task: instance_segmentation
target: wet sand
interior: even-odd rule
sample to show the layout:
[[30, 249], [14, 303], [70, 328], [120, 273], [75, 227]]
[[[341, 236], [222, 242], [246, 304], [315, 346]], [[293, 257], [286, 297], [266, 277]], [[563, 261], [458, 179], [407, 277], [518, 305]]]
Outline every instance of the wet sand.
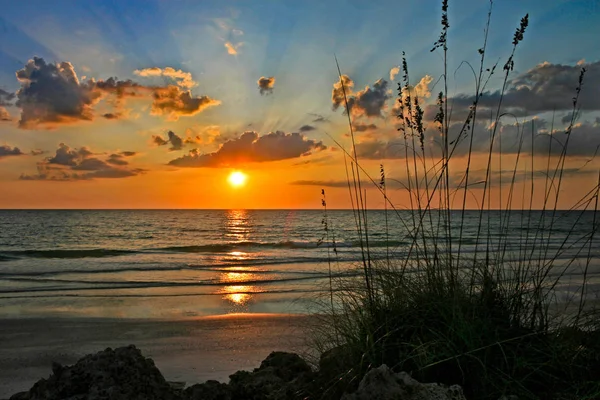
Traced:
[[145, 320], [64, 318], [42, 319], [0, 319], [0, 399], [9, 397], [16, 392], [27, 390], [40, 378], [47, 378], [51, 373], [51, 363], [55, 361], [64, 364], [72, 364], [81, 357], [107, 348], [135, 344], [146, 357], [151, 357], [168, 381], [184, 381], [188, 385], [212, 379], [227, 381], [230, 374], [241, 369], [254, 369], [272, 351], [280, 350], [302, 353], [306, 351], [306, 330], [310, 325], [311, 317], [299, 315], [239, 314], [188, 320]]

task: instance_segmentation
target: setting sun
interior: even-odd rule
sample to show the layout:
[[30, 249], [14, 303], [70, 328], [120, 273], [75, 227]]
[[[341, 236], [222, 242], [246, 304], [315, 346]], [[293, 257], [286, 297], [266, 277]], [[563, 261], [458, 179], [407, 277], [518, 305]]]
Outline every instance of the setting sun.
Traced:
[[243, 172], [237, 171], [235, 171], [230, 174], [228, 178], [228, 182], [234, 187], [239, 187], [244, 185], [246, 181], [247, 177]]

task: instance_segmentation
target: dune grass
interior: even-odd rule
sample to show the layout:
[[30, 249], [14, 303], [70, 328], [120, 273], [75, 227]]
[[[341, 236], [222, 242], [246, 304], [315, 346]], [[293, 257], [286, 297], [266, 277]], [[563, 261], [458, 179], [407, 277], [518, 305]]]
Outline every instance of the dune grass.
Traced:
[[[409, 198], [408, 210], [401, 210], [389, 199], [384, 165], [377, 180], [365, 172], [357, 155], [351, 115], [339, 65], [352, 146], [345, 154], [349, 189], [362, 256], [357, 277], [335, 275], [330, 272], [328, 296], [322, 308], [323, 323], [314, 345], [321, 351], [335, 350], [338, 371], [323, 382], [317, 397], [334, 398], [356, 386], [367, 370], [385, 363], [396, 371], [407, 371], [420, 381], [462, 385], [468, 399], [497, 399], [503, 395], [517, 395], [522, 399], [600, 399], [600, 318], [589, 301], [588, 279], [594, 249], [599, 188], [597, 184], [582, 198], [572, 202], [570, 210], [560, 210], [570, 136], [579, 114], [579, 94], [584, 88], [585, 68], [574, 83], [573, 107], [568, 127], [559, 134], [552, 125], [542, 148], [533, 120], [525, 123], [504, 111], [502, 105], [518, 51], [528, 26], [528, 16], [523, 17], [514, 34], [509, 55], [504, 64], [487, 65], [486, 53], [493, 2], [491, 2], [479, 53], [479, 66], [465, 65], [474, 75], [473, 101], [464, 120], [455, 119], [449, 98], [448, 59], [448, 0], [442, 0], [441, 32], [431, 51], [441, 52], [444, 71], [439, 83], [443, 88], [437, 96], [437, 113], [431, 124], [424, 120], [423, 101], [411, 85], [407, 61], [402, 59], [402, 77], [394, 110], [398, 117], [398, 138], [403, 145], [404, 157], [400, 161], [406, 179], [401, 183]], [[376, 257], [369, 245], [369, 224], [364, 181], [370, 181], [378, 188], [386, 205], [385, 224], [401, 226], [409, 242], [398, 257], [391, 246]], [[479, 132], [480, 104], [491, 78], [501, 73], [502, 80], [501, 95], [492, 115], [484, 117], [488, 132]], [[485, 133], [490, 138], [484, 177], [472, 173], [475, 138]], [[518, 149], [505, 155], [499, 124], [509, 117], [519, 126]], [[575, 270], [583, 279], [572, 297], [565, 300], [556, 288]], [[335, 259], [335, 235], [328, 225], [326, 212], [324, 221], [331, 257]], [[466, 205], [476, 189], [478, 194], [478, 208], [468, 210]], [[498, 196], [501, 206], [492, 208], [491, 196]], [[533, 199], [542, 193], [542, 208]], [[453, 162], [459, 153], [463, 164]], [[439, 147], [431, 151], [432, 141]]]

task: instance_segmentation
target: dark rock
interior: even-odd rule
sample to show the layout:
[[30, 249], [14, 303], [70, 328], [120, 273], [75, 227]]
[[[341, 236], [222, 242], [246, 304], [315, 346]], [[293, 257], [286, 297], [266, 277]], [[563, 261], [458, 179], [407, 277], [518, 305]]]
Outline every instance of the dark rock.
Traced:
[[245, 371], [239, 371], [230, 376], [230, 384], [233, 399], [240, 399], [256, 400], [260, 399], [271, 400], [296, 399], [306, 397], [306, 388], [312, 382], [314, 375], [309, 365], [301, 358], [296, 354], [280, 352], [273, 352], [261, 363], [260, 367], [251, 372]]
[[350, 355], [347, 346], [337, 346], [321, 354], [319, 361], [319, 374], [323, 379], [332, 380], [336, 380], [348, 373], [353, 367]]
[[351, 394], [347, 394], [342, 397], [342, 400], [368, 400], [372, 399], [385, 400], [466, 400], [461, 387], [457, 385], [447, 387], [443, 385], [432, 383], [424, 384], [417, 381], [404, 372], [394, 373], [385, 365], [381, 365], [380, 367], [372, 369], [366, 374], [360, 383], [357, 391]]
[[185, 389], [184, 394], [185, 398], [191, 400], [232, 400], [232, 392], [229, 385], [214, 380], [210, 380], [203, 383], [194, 385]]
[[85, 356], [72, 366], [62, 366], [56, 362], [52, 366], [53, 374], [47, 379], [40, 379], [28, 392], [15, 394], [10, 400], [109, 400], [151, 400], [155, 399], [168, 400], [180, 399], [180, 393], [170, 387], [151, 359], [145, 358], [137, 348], [131, 345], [113, 350], [109, 348], [95, 354]]

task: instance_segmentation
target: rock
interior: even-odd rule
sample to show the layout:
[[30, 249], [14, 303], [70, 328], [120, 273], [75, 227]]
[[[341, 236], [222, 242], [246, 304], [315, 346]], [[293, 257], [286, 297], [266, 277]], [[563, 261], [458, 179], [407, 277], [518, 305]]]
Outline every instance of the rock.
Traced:
[[339, 377], [346, 374], [352, 367], [347, 347], [345, 346], [337, 346], [321, 354], [319, 361], [319, 372], [322, 377], [326, 379], [331, 379]]
[[380, 367], [370, 370], [364, 377], [360, 383], [357, 391], [351, 394], [345, 394], [341, 400], [453, 400], [466, 400], [460, 386], [456, 385], [448, 387], [439, 384], [433, 383], [424, 384], [417, 381], [404, 372], [394, 373], [385, 365], [381, 365]]
[[184, 394], [185, 398], [191, 400], [232, 400], [232, 392], [229, 385], [213, 380], [209, 380], [202, 384], [197, 384], [185, 389]]
[[230, 387], [232, 391], [232, 399], [238, 399], [259, 400], [257, 399], [273, 400], [303, 398], [308, 384], [313, 380], [313, 373], [309, 365], [301, 358], [297, 355], [292, 353], [277, 352], [273, 352], [261, 363], [260, 367], [251, 372], [245, 371], [239, 371], [230, 376]]
[[140, 350], [131, 345], [127, 347], [106, 350], [81, 358], [74, 366], [63, 366], [57, 363], [53, 363], [52, 368], [53, 374], [47, 379], [41, 379], [27, 392], [15, 394], [10, 400], [109, 400], [133, 400], [152, 399], [171, 400], [180, 399], [180, 393], [171, 388], [155, 365], [152, 359], [143, 357]]

